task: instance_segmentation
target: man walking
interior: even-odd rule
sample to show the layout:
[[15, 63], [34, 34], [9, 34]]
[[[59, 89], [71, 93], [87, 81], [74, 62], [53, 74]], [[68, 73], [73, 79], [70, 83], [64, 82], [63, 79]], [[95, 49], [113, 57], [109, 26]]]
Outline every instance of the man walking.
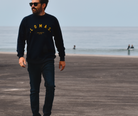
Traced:
[[[20, 66], [25, 68], [26, 66], [26, 61], [27, 59], [28, 65], [28, 69], [30, 80], [30, 99], [33, 116], [41, 116], [39, 112], [39, 92], [41, 80], [41, 74], [43, 75], [45, 82], [46, 91], [45, 100], [43, 108], [43, 112], [44, 116], [50, 116], [54, 97], [55, 84], [54, 79], [55, 78], [54, 69], [55, 48], [53, 40], [54, 38], [55, 44], [59, 53], [60, 59], [59, 65], [59, 69], [61, 69], [61, 72], [65, 67], [65, 50], [63, 42], [61, 30], [57, 19], [53, 16], [46, 13], [45, 14], [45, 9], [48, 3], [48, 0], [33, 0], [30, 4], [33, 14], [30, 15], [25, 17], [22, 21], [20, 25], [17, 44], [17, 55], [19, 58], [19, 62]], [[26, 60], [25, 61], [24, 55], [24, 51], [25, 43], [27, 43], [27, 53]]]

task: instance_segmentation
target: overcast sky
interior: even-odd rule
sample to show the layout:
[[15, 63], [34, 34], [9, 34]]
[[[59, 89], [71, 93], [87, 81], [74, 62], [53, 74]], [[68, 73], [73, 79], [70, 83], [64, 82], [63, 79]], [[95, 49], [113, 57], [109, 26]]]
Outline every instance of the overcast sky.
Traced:
[[[46, 12], [53, 15], [57, 17], [59, 21], [61, 26], [128, 26], [138, 26], [138, 0], [49, 0], [49, 3]], [[30, 8], [29, 3], [32, 0], [1, 0], [0, 15], [0, 26], [19, 26], [20, 23], [23, 17], [28, 15], [32, 13]]]

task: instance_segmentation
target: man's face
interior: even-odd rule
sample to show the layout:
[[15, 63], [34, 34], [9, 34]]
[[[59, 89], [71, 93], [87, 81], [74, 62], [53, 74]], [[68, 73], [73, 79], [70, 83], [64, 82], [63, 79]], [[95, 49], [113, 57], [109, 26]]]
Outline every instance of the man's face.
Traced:
[[42, 6], [39, 0], [32, 0], [32, 4], [33, 2], [34, 4], [33, 3], [31, 7], [33, 14], [39, 15], [42, 11]]

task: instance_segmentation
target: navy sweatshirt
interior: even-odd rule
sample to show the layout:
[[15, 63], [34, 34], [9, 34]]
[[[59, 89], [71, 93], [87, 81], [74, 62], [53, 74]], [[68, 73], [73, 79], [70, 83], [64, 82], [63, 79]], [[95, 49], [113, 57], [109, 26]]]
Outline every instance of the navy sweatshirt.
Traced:
[[53, 16], [48, 14], [42, 15], [44, 16], [38, 16], [33, 14], [23, 18], [23, 19], [20, 25], [19, 29], [17, 45], [17, 50], [18, 54], [17, 55], [19, 58], [24, 56], [24, 49], [26, 41], [27, 43], [27, 55], [26, 60], [31, 63], [42, 63], [48, 60], [53, 59], [56, 57], [55, 54], [55, 44], [57, 48], [58, 53], [59, 51], [60, 61], [64, 61], [65, 59], [65, 50], [62, 35], [58, 20]]

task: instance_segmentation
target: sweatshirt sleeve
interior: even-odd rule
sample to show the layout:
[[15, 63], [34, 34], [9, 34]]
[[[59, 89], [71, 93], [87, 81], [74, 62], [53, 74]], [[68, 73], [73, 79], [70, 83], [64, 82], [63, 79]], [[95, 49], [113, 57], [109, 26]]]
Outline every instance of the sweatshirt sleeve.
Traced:
[[17, 55], [19, 58], [24, 56], [24, 50], [26, 37], [25, 36], [25, 32], [26, 34], [25, 29], [25, 18], [24, 18], [21, 23], [19, 27], [18, 37], [17, 42]]
[[55, 44], [57, 48], [58, 53], [60, 58], [60, 61], [65, 61], [65, 49], [63, 41], [63, 39], [60, 26], [58, 21], [56, 18], [56, 25], [54, 31], [54, 36]]

